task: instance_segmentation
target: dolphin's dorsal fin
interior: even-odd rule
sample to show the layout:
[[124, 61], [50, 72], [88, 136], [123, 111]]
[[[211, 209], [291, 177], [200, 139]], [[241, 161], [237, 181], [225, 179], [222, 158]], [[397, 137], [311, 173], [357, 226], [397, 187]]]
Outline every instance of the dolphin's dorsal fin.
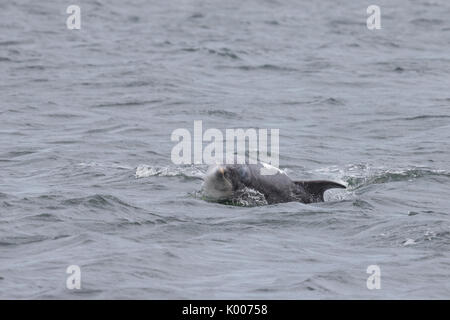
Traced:
[[313, 180], [311, 181], [294, 181], [296, 185], [301, 187], [304, 191], [310, 196], [311, 202], [318, 201], [324, 201], [323, 195], [326, 190], [334, 188], [347, 188], [342, 184], [331, 181], [321, 180]]

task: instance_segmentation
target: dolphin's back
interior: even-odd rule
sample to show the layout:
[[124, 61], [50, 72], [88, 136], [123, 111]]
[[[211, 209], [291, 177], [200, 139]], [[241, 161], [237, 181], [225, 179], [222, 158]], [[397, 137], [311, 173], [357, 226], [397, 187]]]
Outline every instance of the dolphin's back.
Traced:
[[245, 177], [243, 181], [246, 186], [262, 193], [269, 204], [292, 201], [299, 201], [303, 203], [307, 203], [320, 202], [324, 201], [324, 192], [329, 189], [334, 188], [347, 188], [343, 185], [332, 181], [323, 180], [303, 181], [293, 181], [281, 170], [275, 172], [275, 174], [267, 175], [261, 174], [261, 169], [265, 167], [259, 163], [255, 164], [245, 165], [246, 169]]

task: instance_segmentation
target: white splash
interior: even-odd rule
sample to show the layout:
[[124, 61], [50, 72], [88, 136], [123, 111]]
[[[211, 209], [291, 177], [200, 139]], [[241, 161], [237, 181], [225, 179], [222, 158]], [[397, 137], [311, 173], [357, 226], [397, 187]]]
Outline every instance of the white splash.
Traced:
[[407, 246], [416, 244], [415, 240], [411, 239], [407, 239], [403, 244], [403, 246]]
[[201, 169], [193, 166], [183, 167], [165, 167], [153, 166], [141, 164], [136, 168], [135, 177], [138, 178], [145, 178], [155, 176], [173, 177], [176, 176], [184, 176], [194, 178], [203, 178], [205, 174]]

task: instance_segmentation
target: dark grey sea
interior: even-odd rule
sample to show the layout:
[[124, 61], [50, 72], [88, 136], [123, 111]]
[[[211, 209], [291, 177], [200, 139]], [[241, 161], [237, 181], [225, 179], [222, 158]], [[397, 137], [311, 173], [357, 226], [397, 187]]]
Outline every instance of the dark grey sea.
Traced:
[[[308, 1], [281, 0], [211, 1], [78, 0], [73, 2], [14, 0], [0, 2], [0, 299], [368, 299], [450, 299], [450, 2], [446, 0]], [[326, 202], [308, 205], [294, 202], [260, 206], [234, 206], [204, 201], [198, 194], [207, 165], [175, 165], [171, 160], [171, 133], [178, 128], [193, 130], [194, 120], [202, 120], [204, 128], [279, 128], [280, 167], [294, 179], [327, 179], [347, 183], [348, 189], [326, 191]], [[81, 30], [68, 30], [66, 9], [71, 3], [81, 7]], [[367, 6], [374, 4], [381, 8], [381, 29], [367, 29]], [[81, 269], [81, 289], [68, 289], [66, 269], [73, 264]], [[368, 266], [379, 267], [380, 289], [368, 290]]]

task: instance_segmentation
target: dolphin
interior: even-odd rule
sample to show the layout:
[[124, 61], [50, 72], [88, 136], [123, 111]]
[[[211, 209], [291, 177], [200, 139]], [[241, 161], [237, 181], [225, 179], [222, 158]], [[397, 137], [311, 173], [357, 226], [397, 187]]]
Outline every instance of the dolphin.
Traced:
[[[347, 187], [337, 182], [322, 180], [300, 181], [294, 181], [289, 178], [285, 172], [265, 163], [258, 163], [256, 164], [243, 164], [217, 165], [210, 168], [205, 176], [202, 188], [203, 193], [207, 199], [214, 201], [222, 201], [231, 200], [236, 193], [245, 188], [249, 188], [257, 191], [263, 194], [268, 204], [298, 201], [306, 204], [324, 201], [324, 192], [329, 189], [336, 188], [345, 188]], [[271, 174], [261, 174], [267, 169], [271, 170]]]

